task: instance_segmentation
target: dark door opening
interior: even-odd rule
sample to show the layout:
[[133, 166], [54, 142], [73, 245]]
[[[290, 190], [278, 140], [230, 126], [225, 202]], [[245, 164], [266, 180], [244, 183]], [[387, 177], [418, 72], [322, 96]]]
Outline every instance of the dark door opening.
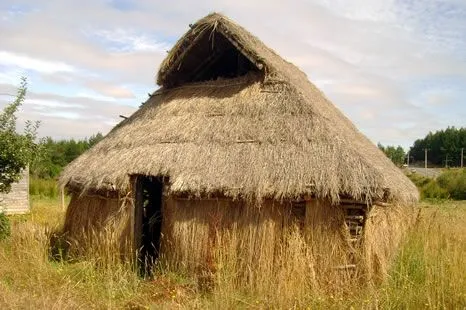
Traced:
[[138, 260], [141, 272], [144, 276], [150, 274], [151, 268], [158, 258], [160, 250], [160, 244], [163, 215], [162, 211], [163, 197], [163, 179], [156, 177], [138, 176], [136, 188], [135, 229], [135, 240], [138, 251]]

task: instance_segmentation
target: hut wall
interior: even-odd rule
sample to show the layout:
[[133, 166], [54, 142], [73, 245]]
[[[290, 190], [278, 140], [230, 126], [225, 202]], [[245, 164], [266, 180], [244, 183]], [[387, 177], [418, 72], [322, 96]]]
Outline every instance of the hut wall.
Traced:
[[295, 290], [305, 290], [312, 286], [317, 287], [340, 284], [335, 282], [336, 276], [341, 277], [341, 270], [334, 268], [348, 262], [348, 248], [346, 238], [344, 216], [341, 208], [330, 206], [327, 202], [315, 200], [309, 201], [301, 206], [304, 210], [296, 209], [301, 207], [291, 202], [266, 201], [260, 206], [251, 205], [241, 201], [224, 200], [183, 200], [169, 197], [164, 206], [164, 224], [162, 230], [162, 260], [171, 267], [177, 270], [183, 270], [200, 275], [213, 274], [220, 281], [230, 280], [232, 285], [254, 289], [262, 289], [266, 292], [281, 290], [284, 295], [291, 286]]
[[[363, 282], [376, 283], [384, 278], [404, 233], [409, 226], [410, 209], [405, 207], [385, 207], [373, 206], [367, 216], [362, 241], [357, 244], [349, 242], [349, 232], [345, 222], [345, 212], [343, 208], [332, 205], [326, 201], [312, 199], [304, 203], [265, 201], [259, 206], [237, 200], [223, 199], [188, 200], [169, 196], [164, 200], [161, 248], [161, 261], [169, 270], [185, 272], [202, 277], [209, 276], [222, 285], [241, 287], [264, 294], [270, 291], [288, 295], [293, 287], [293, 296], [310, 288], [333, 291]], [[132, 199], [108, 198], [73, 194], [67, 212], [64, 229], [69, 239], [77, 244], [75, 250], [92, 255], [114, 257], [128, 253], [134, 236], [133, 227], [134, 204]], [[356, 264], [356, 269], [344, 268]]]
[[[118, 197], [110, 198], [94, 195], [81, 195], [73, 193], [65, 215], [64, 231], [68, 239], [77, 245], [73, 250], [78, 252], [82, 251], [87, 253], [92, 251], [96, 252], [105, 251], [109, 253], [114, 250], [116, 255], [127, 253], [131, 248], [132, 231], [131, 226], [131, 215], [133, 211], [133, 203], [132, 199]], [[100, 255], [101, 253], [94, 253]]]
[[12, 184], [11, 191], [7, 194], [0, 194], [0, 212], [4, 212], [8, 214], [20, 214], [29, 212], [30, 208], [29, 203], [29, 169], [27, 168], [22, 171], [22, 175], [20, 181]]

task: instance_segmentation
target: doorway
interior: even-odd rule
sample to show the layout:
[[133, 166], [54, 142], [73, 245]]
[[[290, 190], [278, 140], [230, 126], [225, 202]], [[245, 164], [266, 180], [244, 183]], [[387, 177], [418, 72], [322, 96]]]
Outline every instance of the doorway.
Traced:
[[159, 257], [161, 237], [161, 233], [163, 218], [163, 178], [159, 177], [143, 176], [137, 176], [136, 185], [135, 221], [134, 230], [135, 244], [138, 251], [138, 259], [141, 275], [150, 275], [152, 267]]

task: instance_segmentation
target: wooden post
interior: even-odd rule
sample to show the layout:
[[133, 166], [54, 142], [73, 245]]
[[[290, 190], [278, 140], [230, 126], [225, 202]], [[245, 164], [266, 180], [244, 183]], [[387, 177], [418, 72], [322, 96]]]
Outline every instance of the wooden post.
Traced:
[[426, 148], [424, 149], [425, 153], [425, 173], [426, 177], [428, 175], [427, 168], [427, 153], [428, 149]]
[[133, 186], [134, 208], [134, 212], [132, 215], [134, 219], [133, 233], [134, 251], [139, 254], [140, 249], [142, 245], [142, 237], [143, 221], [144, 203], [144, 199], [142, 187], [142, 178], [139, 176], [134, 176]]
[[64, 187], [61, 187], [60, 190], [61, 204], [61, 208], [63, 212], [65, 209], [65, 202]]
[[463, 168], [463, 161], [464, 155], [463, 157], [464, 148], [461, 148], [461, 168]]

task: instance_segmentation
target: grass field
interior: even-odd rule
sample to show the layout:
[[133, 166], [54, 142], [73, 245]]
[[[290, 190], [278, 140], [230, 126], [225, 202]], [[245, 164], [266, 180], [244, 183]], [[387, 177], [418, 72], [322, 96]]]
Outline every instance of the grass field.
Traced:
[[144, 280], [138, 277], [130, 264], [102, 264], [102, 258], [92, 257], [72, 262], [56, 261], [49, 259], [49, 242], [51, 234], [58, 229], [63, 222], [64, 213], [57, 199], [32, 198], [32, 211], [29, 215], [12, 216], [12, 236], [0, 242], [0, 309], [112, 309], [116, 308], [131, 309], [181, 309], [232, 308], [265, 309], [281, 307], [289, 308], [372, 309], [464, 309], [466, 305], [466, 211], [466, 201], [421, 203], [419, 217], [402, 246], [386, 282], [376, 288], [365, 288], [347, 295], [327, 295], [309, 292], [295, 300], [281, 300], [279, 295], [273, 300], [265, 300], [260, 296], [252, 296], [227, 287], [217, 287], [210, 293], [202, 293], [193, 279], [161, 270], [157, 270], [152, 280]]

